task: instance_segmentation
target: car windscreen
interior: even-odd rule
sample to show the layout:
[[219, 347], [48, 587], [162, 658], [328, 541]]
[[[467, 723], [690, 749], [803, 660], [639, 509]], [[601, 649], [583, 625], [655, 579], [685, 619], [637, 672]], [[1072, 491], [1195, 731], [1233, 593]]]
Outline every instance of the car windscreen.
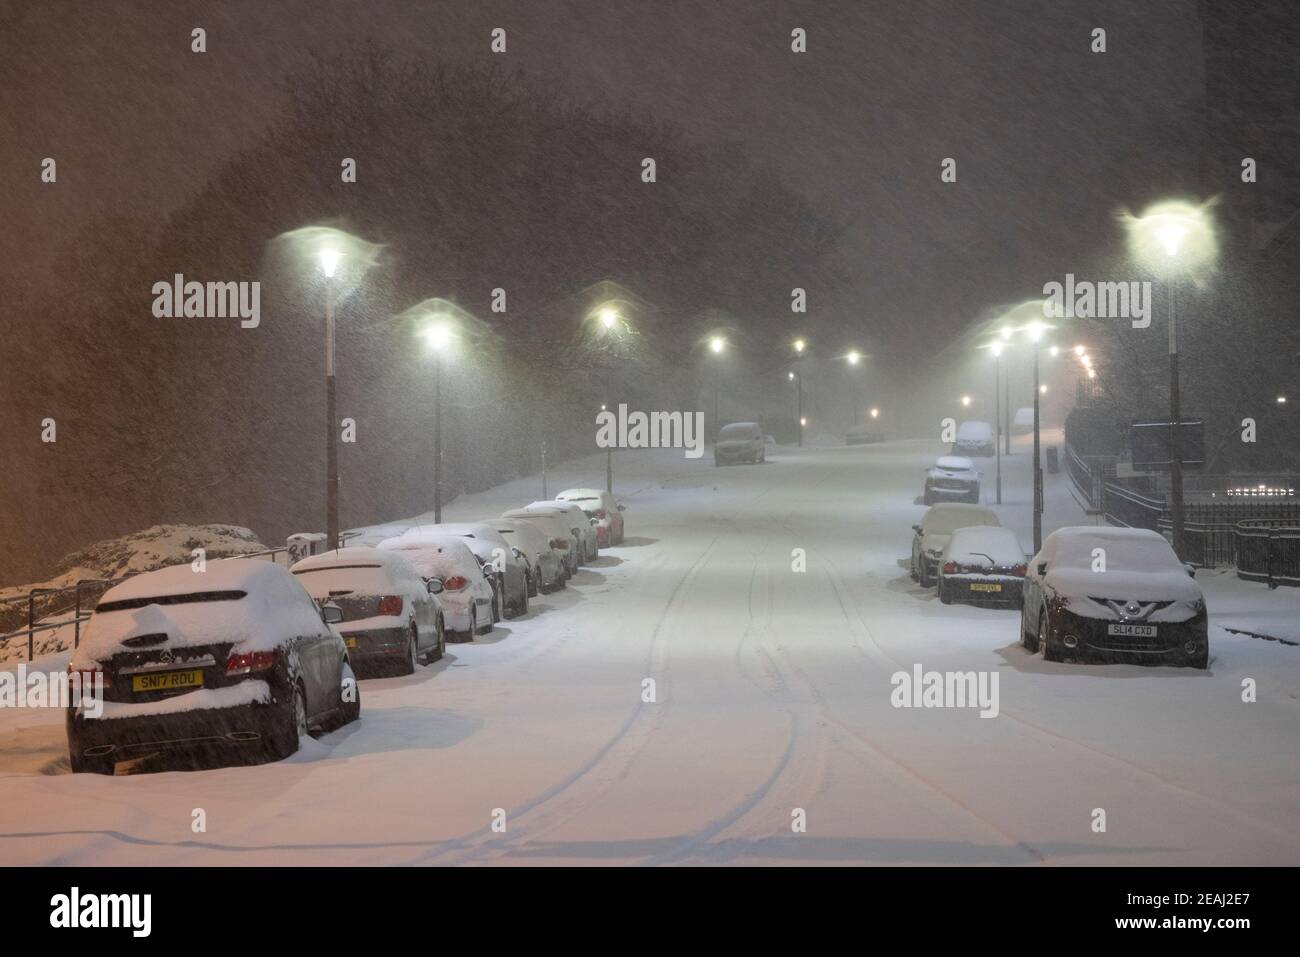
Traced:
[[153, 605], [176, 605], [239, 600], [247, 596], [247, 592], [240, 590], [198, 592], [170, 595], [125, 599], [101, 602], [95, 608], [95, 613], [103, 613], [138, 609]]
[[1069, 539], [1058, 543], [1054, 560], [1049, 563], [1049, 567], [1063, 568], [1067, 567], [1091, 570], [1095, 561], [1093, 551], [1099, 548], [1104, 549], [1106, 574], [1129, 572], [1183, 571], [1182, 566], [1169, 544], [1162, 539], [1148, 538], [1119, 540], [1086, 537]]
[[751, 427], [734, 425], [728, 425], [722, 427], [719, 433], [719, 438], [724, 440], [753, 439], [758, 439], [758, 432]]
[[387, 569], [378, 565], [340, 565], [292, 571], [294, 575], [313, 597], [321, 597], [331, 592], [349, 591], [364, 595], [391, 594], [395, 586]]
[[998, 520], [994, 514], [981, 511], [973, 512], [954, 512], [947, 510], [941, 510], [928, 515], [923, 521], [923, 530], [928, 533], [950, 533], [959, 528], [970, 526], [990, 526], [999, 524]]

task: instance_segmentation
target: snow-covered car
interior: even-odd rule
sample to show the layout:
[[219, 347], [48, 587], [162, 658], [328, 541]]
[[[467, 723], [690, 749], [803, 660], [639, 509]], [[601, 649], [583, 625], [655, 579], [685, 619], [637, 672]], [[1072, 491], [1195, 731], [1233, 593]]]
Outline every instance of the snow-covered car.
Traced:
[[571, 502], [579, 506], [589, 518], [594, 520], [598, 546], [605, 547], [623, 542], [624, 533], [623, 505], [617, 503], [612, 493], [608, 491], [584, 488], [574, 488], [557, 493], [556, 500]]
[[940, 501], [963, 501], [978, 505], [980, 498], [980, 475], [969, 458], [958, 456], [941, 456], [936, 460], [935, 465], [927, 469], [922, 502], [928, 506]]
[[765, 461], [766, 450], [763, 433], [759, 425], [753, 422], [738, 422], [724, 425], [719, 431], [714, 447], [715, 465], [746, 461], [757, 464]]
[[424, 535], [409, 531], [401, 535], [381, 542], [377, 549], [397, 551], [414, 566], [423, 579], [441, 581], [442, 589], [438, 594], [443, 610], [446, 631], [462, 641], [472, 641], [476, 634], [491, 632], [495, 626], [492, 613], [495, 591], [484, 566], [473, 552], [464, 538], [453, 536]]
[[439, 582], [425, 582], [413, 565], [395, 551], [382, 551], [371, 547], [353, 546], [305, 558], [291, 566], [291, 572], [319, 605], [332, 604], [339, 608], [343, 617], [337, 626], [343, 637], [354, 671], [360, 676], [377, 673], [412, 674], [421, 656], [430, 661], [441, 659], [445, 650], [444, 625]]
[[501, 519], [515, 521], [526, 521], [538, 528], [547, 536], [551, 547], [559, 557], [566, 581], [578, 571], [578, 554], [581, 542], [570, 526], [570, 516], [565, 512], [555, 509], [544, 510], [517, 508], [502, 513]]
[[913, 526], [914, 534], [910, 565], [910, 576], [926, 588], [932, 586], [944, 550], [952, 533], [959, 528], [971, 526], [1001, 526], [998, 517], [991, 509], [977, 505], [957, 503], [939, 503], [929, 508], [919, 524]]
[[445, 523], [414, 526], [404, 534], [421, 535], [448, 535], [464, 539], [481, 564], [490, 565], [492, 570], [489, 574], [495, 594], [492, 612], [494, 622], [527, 614], [529, 593], [527, 560], [514, 550], [506, 539], [489, 524], [479, 523]]
[[1207, 606], [1201, 588], [1161, 534], [1147, 529], [1082, 526], [1057, 529], [1044, 540], [1041, 551], [1031, 559], [1025, 580], [1021, 620], [1022, 643], [1048, 660], [1067, 658], [1171, 664], [1203, 669], [1208, 666]]
[[561, 553], [551, 546], [551, 537], [539, 525], [524, 519], [497, 519], [489, 524], [523, 555], [528, 562], [530, 595], [551, 592], [565, 587], [565, 575]]
[[1033, 431], [1034, 417], [1033, 407], [1021, 407], [1015, 412], [1012, 427], [1014, 433], [1028, 433]]
[[996, 455], [994, 431], [991, 423], [975, 420], [967, 420], [959, 424], [951, 451], [955, 456], [988, 457]]
[[882, 433], [874, 427], [866, 425], [858, 425], [847, 431], [845, 440], [847, 445], [872, 444], [880, 442], [884, 440]]
[[264, 560], [240, 558], [209, 562], [201, 573], [185, 563], [137, 575], [105, 592], [90, 618], [67, 669], [81, 674], [83, 683], [98, 673], [103, 681], [103, 711], [93, 718], [84, 701], [68, 710], [66, 720], [71, 770], [112, 774], [116, 763], [168, 752], [243, 752], [277, 760], [297, 751], [300, 736], [314, 730], [328, 730], [356, 719], [360, 712], [359, 690], [341, 634], [327, 619], [340, 618], [337, 607], [320, 608], [288, 569]]
[[526, 511], [559, 511], [565, 518], [571, 533], [578, 539], [578, 545], [576, 558], [578, 564], [586, 564], [598, 558], [599, 546], [594, 519], [588, 517], [584, 511], [576, 503], [556, 500], [535, 501], [524, 507]]
[[943, 551], [937, 574], [937, 595], [942, 603], [1005, 604], [1019, 607], [1026, 568], [1026, 556], [1014, 532], [1007, 528], [994, 526], [971, 526], [954, 529]]

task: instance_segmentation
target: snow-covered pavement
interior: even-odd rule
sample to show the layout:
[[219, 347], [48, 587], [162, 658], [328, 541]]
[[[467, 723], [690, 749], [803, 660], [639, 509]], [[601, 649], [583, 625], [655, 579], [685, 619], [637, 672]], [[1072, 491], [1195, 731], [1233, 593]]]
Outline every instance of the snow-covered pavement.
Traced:
[[[617, 491], [627, 506], [628, 541], [579, 574], [567, 591], [536, 599], [528, 615], [406, 677], [362, 682], [362, 721], [313, 741], [281, 764], [112, 778], [68, 774], [61, 712], [4, 710], [0, 716], [0, 858], [6, 864], [585, 863], [1300, 864], [1300, 648], [1230, 634], [1221, 629], [1216, 604], [1246, 608], [1267, 589], [1220, 575], [1212, 585], [1210, 671], [1044, 663], [1019, 647], [1016, 612], [945, 605], [910, 580], [905, 567], [926, 464], [941, 450], [927, 442], [898, 442], [872, 446], [774, 451], [766, 465], [720, 468], [667, 451], [619, 453]], [[982, 719], [976, 709], [894, 708], [892, 674], [923, 670], [987, 672], [998, 675], [999, 714]], [[458, 500], [444, 512], [448, 521], [492, 515], [540, 496], [535, 477]], [[1003, 519], [1029, 547], [1029, 462], [1022, 449], [1005, 462]], [[1048, 475], [1046, 529], [1087, 522], [1060, 476]], [[599, 481], [604, 459], [595, 457], [550, 476], [550, 491]], [[1300, 618], [1300, 591], [1266, 598], [1284, 617], [1288, 600]], [[985, 502], [992, 498], [992, 460], [985, 460]], [[1242, 701], [1246, 678], [1257, 683], [1257, 701]], [[200, 807], [207, 830], [191, 828]]]

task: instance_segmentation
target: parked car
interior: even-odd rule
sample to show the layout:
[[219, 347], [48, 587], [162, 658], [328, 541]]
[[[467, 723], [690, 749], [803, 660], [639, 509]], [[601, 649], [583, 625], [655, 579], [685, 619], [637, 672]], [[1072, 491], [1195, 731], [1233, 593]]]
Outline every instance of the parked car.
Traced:
[[846, 433], [846, 445], [872, 444], [884, 441], [884, 435], [877, 429], [868, 425], [856, 425]]
[[952, 533], [958, 528], [973, 526], [1001, 526], [998, 517], [991, 509], [977, 505], [953, 503], [939, 503], [928, 509], [919, 524], [913, 526], [914, 533], [910, 566], [910, 576], [926, 588], [932, 586], [944, 550]]
[[1181, 665], [1201, 669], [1208, 668], [1207, 609], [1203, 591], [1160, 533], [1144, 529], [1084, 526], [1060, 528], [1045, 539], [1041, 551], [1031, 559], [1025, 580], [1021, 621], [1022, 643], [1048, 660], [1071, 658]]
[[414, 566], [423, 579], [441, 581], [443, 590], [437, 594], [442, 605], [446, 630], [461, 641], [472, 641], [475, 635], [491, 632], [495, 626], [492, 611], [495, 591], [488, 576], [491, 565], [485, 567], [471, 550], [465, 539], [447, 535], [427, 535], [409, 531], [401, 535], [381, 542], [377, 549], [397, 551]]
[[1015, 412], [1012, 426], [1013, 432], [1022, 434], [1031, 432], [1033, 431], [1034, 415], [1032, 407], [1022, 407]]
[[527, 614], [529, 593], [527, 562], [521, 554], [515, 551], [507, 540], [488, 523], [443, 523], [416, 526], [408, 530], [407, 534], [432, 535], [450, 535], [464, 539], [481, 564], [491, 565], [489, 577], [493, 585], [495, 595], [492, 612], [494, 622]]
[[354, 720], [360, 715], [360, 694], [343, 638], [330, 622], [342, 616], [336, 607], [319, 608], [287, 568], [255, 558], [209, 562], [201, 574], [185, 563], [138, 575], [106, 591], [90, 618], [67, 668], [88, 680], [98, 673], [103, 680], [103, 712], [92, 718], [83, 703], [68, 709], [66, 720], [71, 770], [112, 774], [117, 762], [165, 753], [235, 752], [278, 760], [296, 751], [301, 734], [328, 730]]
[[550, 535], [538, 525], [523, 519], [497, 519], [492, 524], [496, 531], [523, 554], [529, 564], [529, 581], [530, 595], [534, 596], [539, 593], [548, 593], [565, 587], [565, 577], [561, 552], [552, 547]]
[[527, 511], [559, 510], [566, 518], [570, 531], [578, 539], [577, 556], [577, 565], [586, 564], [597, 559], [599, 552], [599, 547], [595, 525], [595, 520], [588, 517], [581, 507], [573, 503], [555, 500], [533, 502], [523, 508]]
[[566, 581], [577, 572], [580, 540], [570, 525], [571, 518], [568, 514], [557, 509], [542, 510], [519, 508], [505, 511], [500, 518], [508, 520], [530, 522], [548, 536], [550, 546], [560, 559]]
[[953, 455], [975, 457], [987, 457], [994, 456], [996, 451], [993, 426], [989, 423], [975, 420], [963, 421], [958, 427], [951, 451]]
[[959, 528], [953, 531], [942, 553], [937, 574], [937, 593], [941, 603], [1004, 604], [1020, 607], [1027, 558], [1014, 532], [1006, 528], [994, 526], [971, 526]]
[[724, 425], [719, 431], [714, 447], [715, 465], [746, 461], [757, 464], [765, 461], [766, 450], [763, 433], [758, 423], [748, 422], [738, 422]]
[[443, 588], [437, 580], [426, 582], [401, 553], [356, 545], [306, 558], [292, 565], [291, 571], [320, 607], [331, 603], [339, 608], [342, 616], [339, 626], [353, 667], [359, 676], [378, 673], [412, 674], [421, 656], [430, 661], [441, 659], [445, 650], [444, 617], [438, 594]]
[[556, 496], [556, 500], [571, 502], [579, 506], [590, 519], [594, 520], [598, 547], [605, 547], [621, 543], [624, 537], [624, 519], [622, 513], [625, 509], [623, 505], [618, 503], [611, 492], [600, 490], [580, 488], [564, 490]]
[[935, 465], [927, 469], [923, 497], [924, 504], [931, 505], [940, 500], [963, 501], [974, 504], [980, 504], [980, 475], [969, 458], [957, 456], [941, 456], [936, 460]]

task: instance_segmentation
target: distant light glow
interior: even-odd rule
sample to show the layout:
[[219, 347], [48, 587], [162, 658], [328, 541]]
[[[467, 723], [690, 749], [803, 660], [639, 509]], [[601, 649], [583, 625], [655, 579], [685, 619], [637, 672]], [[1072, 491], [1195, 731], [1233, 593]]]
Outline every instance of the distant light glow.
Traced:
[[788, 378], [791, 382], [792, 381], [796, 378], [794, 371], [790, 371], [789, 373], [788, 371]]
[[1279, 395], [1277, 398], [1277, 404], [1286, 404], [1288, 398], [1284, 395]]
[[807, 418], [805, 417], [801, 417], [800, 422], [800, 426], [804, 428], [807, 424]]
[[1049, 349], [1049, 354], [1053, 357], [1057, 357], [1060, 351], [1059, 346], [1054, 345]]
[[1039, 388], [1040, 394], [1046, 394], [1048, 390], [1048, 386], [1046, 384], [1042, 384]]
[[1037, 322], [1033, 322], [1026, 327], [1026, 331], [1032, 341], [1036, 343], [1041, 341], [1045, 328], [1044, 324]]
[[1085, 353], [1085, 347], [1080, 344], [1074, 346], [1073, 350], [1076, 356], [1083, 356]]
[[799, 338], [793, 341], [793, 347], [796, 353], [802, 354], [806, 347], [805, 339]]
[[451, 328], [443, 322], [437, 322], [425, 328], [422, 334], [432, 349], [440, 351], [446, 348], [451, 340]]
[[879, 408], [871, 408], [870, 411], [870, 417], [874, 419], [879, 417]]
[[1010, 340], [1013, 333], [1011, 326], [1005, 326], [1000, 329], [1000, 334], [1004, 340]]
[[726, 344], [724, 337], [714, 335], [709, 341], [709, 347], [712, 352], [716, 354], [723, 352]]
[[972, 399], [969, 395], [961, 396], [961, 403], [963, 407], [968, 407], [972, 404]]
[[340, 258], [340, 254], [337, 250], [331, 249], [326, 249], [319, 252], [319, 258], [322, 271], [327, 278], [333, 278], [336, 272], [338, 263]]
[[1138, 260], [1163, 273], [1188, 271], [1213, 261], [1217, 252], [1213, 225], [1208, 213], [1209, 203], [1197, 205], [1182, 201], [1167, 201], [1153, 205], [1138, 217], [1126, 217], [1131, 252]]
[[619, 317], [617, 311], [610, 307], [605, 307], [600, 310], [598, 314], [599, 320], [606, 329], [613, 329], [617, 322]]
[[993, 342], [990, 347], [992, 354], [996, 357], [1000, 357], [1003, 351], [1003, 344], [1000, 342]]

